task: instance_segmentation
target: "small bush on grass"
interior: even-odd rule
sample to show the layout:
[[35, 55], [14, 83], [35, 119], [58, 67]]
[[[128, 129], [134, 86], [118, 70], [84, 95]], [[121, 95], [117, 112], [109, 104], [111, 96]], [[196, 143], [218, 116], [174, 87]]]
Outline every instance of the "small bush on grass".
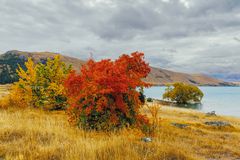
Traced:
[[153, 99], [151, 98], [147, 98], [147, 102], [153, 102]]
[[151, 86], [141, 80], [146, 77], [150, 71], [150, 67], [144, 60], [144, 53], [135, 52], [130, 55], [121, 55], [117, 60], [113, 61], [109, 59], [101, 60], [99, 63], [93, 60], [89, 60], [86, 65], [83, 66], [80, 74], [73, 72], [70, 74], [65, 82], [65, 86], [67, 89], [69, 105], [68, 111], [70, 118], [70, 122], [85, 129], [104, 130], [109, 130], [126, 126], [138, 125], [147, 123], [147, 118], [140, 114], [139, 110], [143, 103], [140, 99], [141, 95], [137, 90], [137, 88], [146, 87]]

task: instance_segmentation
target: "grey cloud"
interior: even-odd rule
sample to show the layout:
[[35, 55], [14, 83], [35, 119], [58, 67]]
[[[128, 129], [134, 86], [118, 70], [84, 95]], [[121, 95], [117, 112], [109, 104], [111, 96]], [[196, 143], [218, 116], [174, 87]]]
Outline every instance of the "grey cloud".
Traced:
[[240, 42], [240, 38], [236, 37], [233, 37], [233, 38], [235, 41]]
[[240, 20], [237, 16], [239, 7], [235, 1], [220, 1], [223, 3], [219, 3], [219, 1], [213, 0], [207, 3], [200, 2], [202, 1], [197, 1], [196, 4], [189, 8], [187, 8], [177, 0], [173, 0], [168, 3], [165, 3], [161, 1], [155, 1], [152, 3], [137, 3], [137, 5], [129, 6], [129, 1], [120, 4], [116, 10], [112, 12], [112, 17], [105, 20], [103, 25], [98, 26], [96, 33], [102, 38], [110, 39], [133, 38], [139, 35], [146, 35], [146, 31], [151, 31], [160, 38], [180, 38], [199, 34], [209, 32], [214, 32], [224, 27], [230, 27], [239, 26]]
[[179, 71], [190, 72], [214, 73], [225, 74], [229, 72], [240, 73], [238, 69], [240, 66], [239, 62], [240, 58], [239, 54], [240, 48], [239, 44], [240, 14], [240, 1], [236, 0], [185, 0], [185, 2], [178, 0], [171, 0], [167, 1], [157, 0], [90, 0], [86, 1], [82, 0], [76, 0], [72, 1], [64, 0], [0, 0], [0, 48], [1, 52], [13, 49], [32, 51], [47, 51], [59, 52], [86, 60], [91, 52], [96, 59], [107, 58], [116, 58], [122, 53], [129, 53], [137, 50], [145, 52], [146, 58], [152, 66], [167, 68]]

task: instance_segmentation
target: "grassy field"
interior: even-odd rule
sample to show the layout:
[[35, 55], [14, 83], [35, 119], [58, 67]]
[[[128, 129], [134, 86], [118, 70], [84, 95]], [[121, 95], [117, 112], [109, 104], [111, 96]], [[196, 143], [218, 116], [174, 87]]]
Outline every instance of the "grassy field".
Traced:
[[[166, 107], [161, 107], [159, 114], [160, 122], [152, 142], [147, 143], [140, 140], [144, 136], [140, 131], [131, 129], [125, 129], [117, 133], [87, 132], [70, 126], [64, 112], [48, 112], [39, 110], [27, 109], [18, 110], [13, 108], [5, 110], [0, 110], [0, 159], [9, 160], [100, 160], [175, 160], [194, 159], [198, 160], [205, 159], [211, 160], [218, 159], [235, 160], [240, 158], [240, 120], [231, 117], [207, 116], [201, 113], [191, 110]], [[205, 125], [204, 122], [218, 120], [229, 122], [232, 126], [219, 128]], [[182, 130], [170, 124], [174, 122], [185, 124], [190, 125]], [[146, 107], [143, 112], [150, 113]]]
[[[157, 127], [151, 142], [147, 143], [140, 140], [147, 135], [136, 129], [124, 129], [118, 132], [105, 133], [101, 132], [88, 132], [69, 125], [66, 114], [62, 111], [49, 112], [35, 109], [17, 109], [11, 107], [7, 109], [0, 109], [0, 160], [206, 160], [235, 160], [240, 159], [240, 119], [231, 117], [217, 116], [208, 116], [203, 113], [188, 109], [173, 108], [164, 106], [156, 106], [159, 108], [157, 118]], [[205, 125], [206, 121], [221, 121], [230, 123], [230, 126], [222, 127], [216, 127]], [[4, 96], [7, 92], [9, 86], [0, 86], [0, 95]], [[145, 106], [142, 111], [148, 115], [150, 119], [154, 119], [149, 108]], [[188, 125], [186, 128], [179, 128], [173, 125], [173, 123]]]

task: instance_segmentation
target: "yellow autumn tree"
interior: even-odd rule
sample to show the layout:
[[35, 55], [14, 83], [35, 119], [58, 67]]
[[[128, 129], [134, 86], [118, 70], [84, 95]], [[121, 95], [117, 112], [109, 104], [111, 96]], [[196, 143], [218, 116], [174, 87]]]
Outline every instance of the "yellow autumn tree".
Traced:
[[64, 85], [64, 81], [71, 70], [71, 66], [67, 66], [65, 63], [60, 60], [60, 56], [57, 56], [53, 59], [48, 58], [48, 60], [44, 63], [40, 63], [38, 64], [36, 69], [37, 83], [36, 87], [34, 88], [36, 93], [37, 93], [38, 99], [36, 103], [36, 106], [41, 107], [41, 106], [45, 106], [45, 108], [52, 109], [62, 109], [66, 107], [67, 103], [66, 93], [65, 90]]
[[163, 99], [166, 99], [177, 103], [180, 104], [195, 103], [200, 103], [204, 95], [202, 91], [196, 86], [188, 84], [177, 82], [171, 85], [168, 85], [166, 89], [164, 94], [163, 95]]
[[25, 71], [20, 65], [17, 71], [20, 80], [13, 85], [9, 96], [10, 98], [9, 102], [13, 103], [14, 105], [21, 106], [31, 106], [37, 108], [50, 109], [48, 110], [62, 109], [66, 108], [67, 100], [65, 90], [63, 84], [65, 79], [71, 70], [71, 66], [67, 66], [65, 63], [60, 60], [60, 56], [56, 56], [53, 58], [49, 58], [45, 61], [41, 61], [41, 62], [35, 65], [31, 58], [25, 63], [26, 69]]
[[17, 71], [19, 77], [19, 81], [14, 83], [11, 87], [10, 89], [10, 93], [6, 96], [1, 99], [0, 104], [2, 108], [6, 108], [10, 106], [20, 107], [22, 108], [28, 106], [30, 106], [36, 98], [33, 96], [32, 87], [36, 82], [36, 66], [32, 60], [32, 59], [29, 58], [27, 62], [25, 63], [26, 71], [21, 68], [20, 66], [19, 69]]

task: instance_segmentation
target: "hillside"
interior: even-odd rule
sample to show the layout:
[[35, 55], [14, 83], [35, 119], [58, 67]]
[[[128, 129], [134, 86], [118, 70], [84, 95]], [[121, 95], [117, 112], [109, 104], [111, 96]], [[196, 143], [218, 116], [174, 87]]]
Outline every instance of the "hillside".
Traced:
[[240, 86], [240, 82], [232, 82], [234, 85], [239, 86]]
[[178, 82], [182, 82], [190, 84], [208, 86], [226, 86], [233, 85], [232, 83], [226, 82], [201, 74], [189, 74], [171, 71], [164, 69], [163, 69], [152, 67], [151, 72], [146, 79], [146, 81], [156, 85], [164, 85], [168, 83]]
[[[49, 57], [53, 57], [58, 54], [57, 53], [45, 52], [25, 52], [14, 50], [13, 51], [9, 51], [1, 55], [0, 56], [0, 84], [4, 84], [11, 83], [15, 82], [18, 78], [16, 74], [16, 70], [18, 66], [19, 65], [23, 67], [24, 69], [24, 63], [27, 59], [27, 57], [32, 57], [33, 61], [37, 63], [43, 60], [45, 60]], [[151, 72], [147, 78], [144, 80], [151, 83], [155, 85], [164, 85], [168, 83], [177, 82], [183, 82], [197, 85], [218, 86], [225, 86], [232, 85], [232, 83], [228, 83], [217, 79], [212, 78], [208, 76], [197, 74], [190, 74], [175, 72], [163, 69], [157, 68], [152, 67]], [[81, 66], [86, 62], [84, 61], [79, 59], [61, 55], [61, 60], [67, 64], [71, 64], [75, 70], [79, 70]]]
[[[9, 51], [1, 55], [0, 56], [0, 84], [6, 84], [15, 82], [18, 78], [16, 72], [17, 67], [18, 69], [18, 65], [19, 65], [25, 69], [24, 64], [27, 60], [28, 57], [32, 58], [32, 60], [36, 63], [37, 63], [48, 58], [52, 58], [57, 55], [57, 53], [45, 52], [23, 52], [15, 50], [11, 51]], [[69, 65], [71, 64], [73, 68], [73, 69], [78, 70], [85, 62], [81, 60], [74, 58], [60, 55], [62, 61]]]

